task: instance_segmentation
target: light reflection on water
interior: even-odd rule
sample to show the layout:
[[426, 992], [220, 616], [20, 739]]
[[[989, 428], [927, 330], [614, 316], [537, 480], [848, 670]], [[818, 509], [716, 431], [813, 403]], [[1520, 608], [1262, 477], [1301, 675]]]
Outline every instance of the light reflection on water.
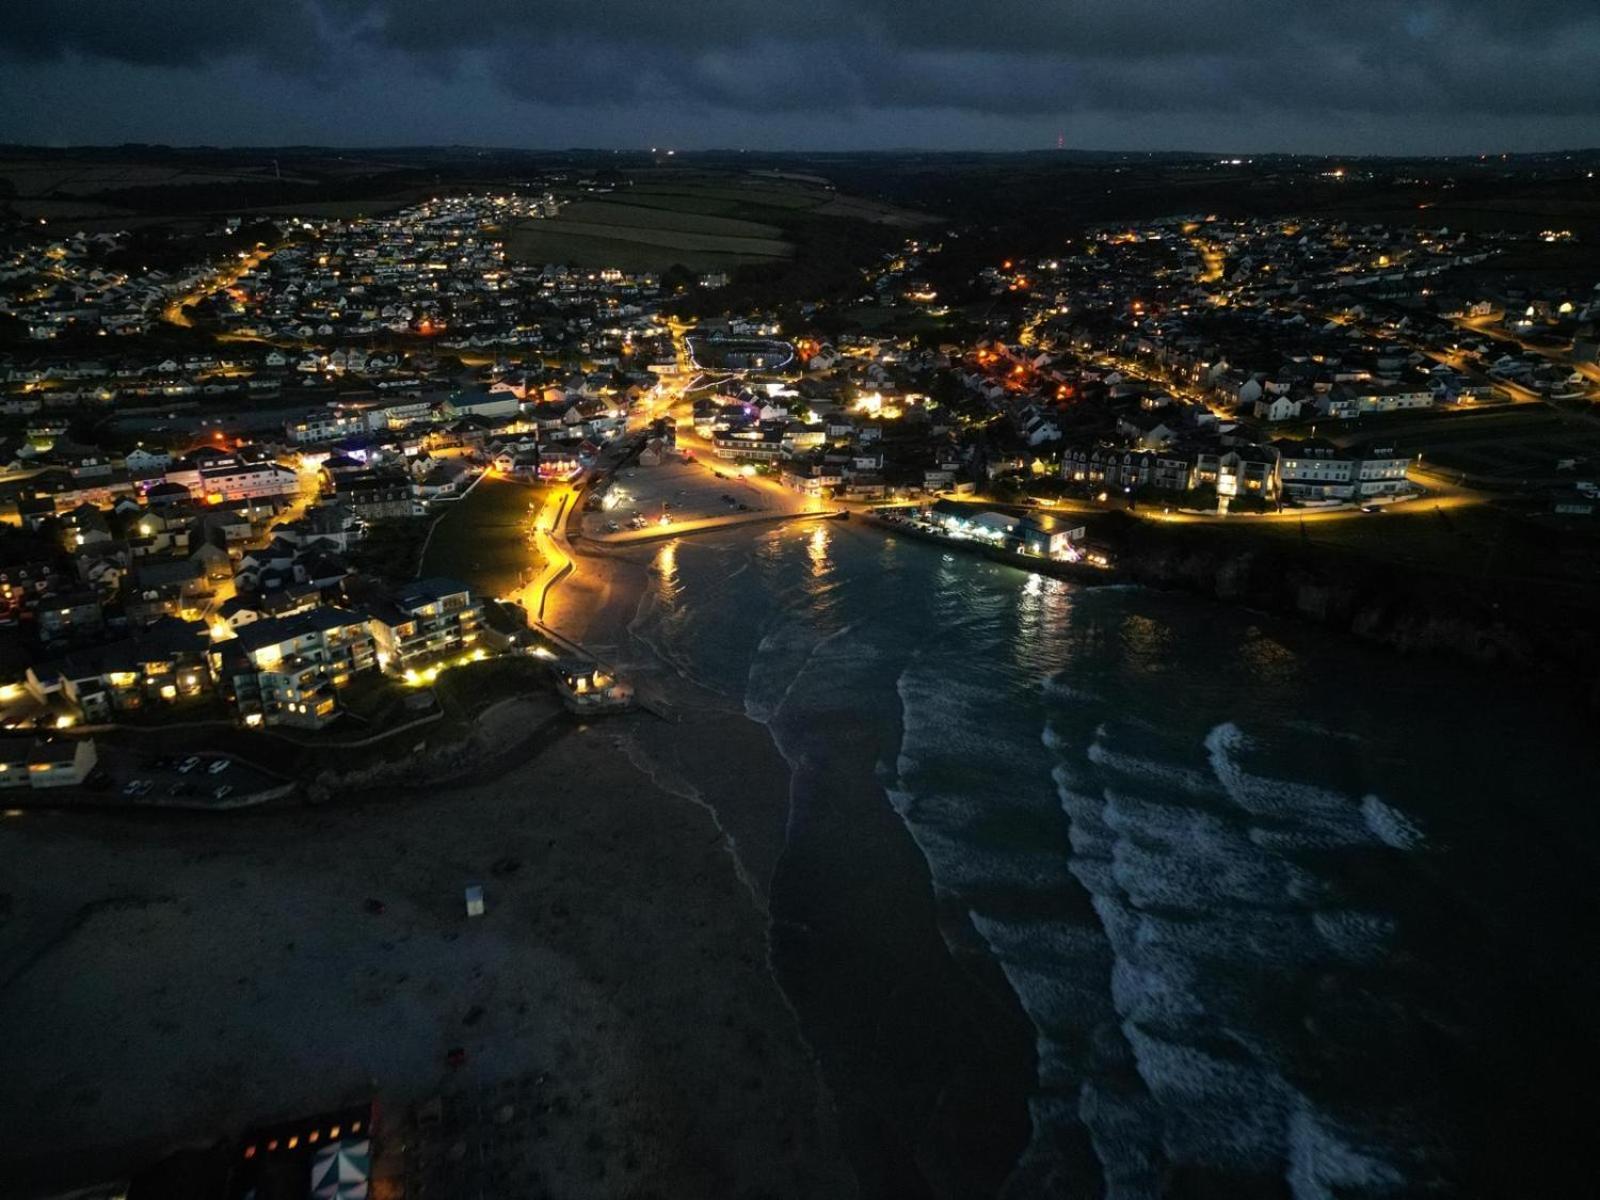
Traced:
[[676, 540], [665, 543], [659, 550], [654, 561], [654, 566], [658, 579], [658, 590], [664, 602], [675, 598], [678, 590], [677, 573], [677, 544]]
[[1072, 589], [1064, 581], [1030, 573], [1017, 590], [1017, 622], [1014, 636], [1009, 639], [1012, 662], [1021, 671], [1046, 669], [1043, 659], [1048, 656], [1050, 669], [1059, 669], [1060, 636], [1068, 619], [1072, 601]]
[[808, 540], [808, 554], [813, 576], [825, 575], [831, 567], [829, 556], [829, 534], [826, 526], [819, 524], [813, 530]]

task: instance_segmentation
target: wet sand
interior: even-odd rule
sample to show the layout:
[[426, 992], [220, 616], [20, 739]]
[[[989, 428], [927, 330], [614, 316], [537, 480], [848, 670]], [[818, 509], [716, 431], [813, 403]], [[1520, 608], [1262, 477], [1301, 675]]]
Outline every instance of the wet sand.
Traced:
[[[966, 916], [938, 911], [925, 861], [875, 779], [876, 748], [845, 720], [828, 734], [856, 760], [853, 769], [825, 778], [797, 778], [765, 727], [747, 718], [741, 703], [707, 690], [634, 644], [627, 630], [637, 611], [657, 549], [581, 556], [577, 588], [553, 591], [547, 615], [558, 630], [593, 648], [672, 701], [679, 722], [633, 724], [626, 735], [630, 754], [663, 786], [707, 806], [730, 839], [753, 891], [767, 902], [772, 918], [772, 966], [820, 1063], [839, 1113], [840, 1132], [865, 1197], [995, 1196], [1016, 1163], [1031, 1132], [1025, 1099], [1035, 1077], [1034, 1032], [1019, 1003], [973, 933], [969, 952], [951, 954], [940, 925], [960, 931]], [[797, 819], [790, 809], [795, 786], [829, 797], [821, 818]]]
[[[444, 1088], [468, 1088], [518, 1077], [542, 1077], [536, 1146], [540, 1183], [550, 1196], [849, 1196], [855, 1193], [814, 1063], [766, 966], [766, 921], [707, 811], [657, 789], [631, 766], [617, 741], [625, 726], [600, 723], [571, 733], [495, 781], [421, 795], [229, 816], [32, 814], [0, 824], [0, 1155], [6, 1190], [123, 1171], [176, 1144], [232, 1135], [245, 1125], [377, 1094], [391, 1114]], [[488, 913], [467, 919], [462, 888], [485, 884]], [[446, 1065], [452, 1046], [467, 1051], [464, 1067]]]

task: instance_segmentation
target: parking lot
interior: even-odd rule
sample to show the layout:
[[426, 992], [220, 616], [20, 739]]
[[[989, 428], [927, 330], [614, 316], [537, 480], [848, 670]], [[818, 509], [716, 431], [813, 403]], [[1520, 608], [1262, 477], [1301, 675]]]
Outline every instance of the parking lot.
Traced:
[[803, 507], [803, 499], [763, 480], [758, 482], [743, 474], [738, 466], [724, 463], [683, 462], [675, 458], [654, 467], [633, 466], [618, 473], [604, 501], [608, 506], [583, 514], [583, 534], [592, 537], [661, 525], [686, 523], [727, 516], [763, 512], [787, 511]]
[[266, 785], [266, 778], [259, 772], [224, 756], [205, 754], [145, 757], [127, 766], [129, 774], [117, 791], [124, 799], [179, 799], [224, 801], [235, 794], [247, 794]]
[[97, 738], [98, 766], [82, 788], [63, 789], [53, 798], [116, 804], [195, 807], [230, 806], [249, 800], [254, 795], [280, 786], [283, 781], [252, 765], [226, 755], [204, 752], [158, 755]]

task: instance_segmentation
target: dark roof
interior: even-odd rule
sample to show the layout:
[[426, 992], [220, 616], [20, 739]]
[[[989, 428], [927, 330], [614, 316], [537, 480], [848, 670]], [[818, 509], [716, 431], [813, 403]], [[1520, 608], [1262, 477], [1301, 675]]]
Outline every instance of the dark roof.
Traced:
[[117, 671], [139, 670], [143, 663], [167, 659], [176, 654], [202, 651], [206, 648], [204, 624], [197, 622], [187, 622], [168, 617], [156, 621], [134, 636], [100, 646], [75, 651], [49, 663], [47, 669], [64, 678], [89, 678]]
[[435, 602], [446, 596], [461, 593], [471, 593], [470, 587], [461, 581], [446, 577], [431, 577], [417, 580], [394, 591], [394, 600], [400, 607], [408, 609]]
[[237, 633], [238, 648], [249, 651], [309, 634], [361, 623], [365, 618], [360, 612], [325, 605], [307, 612], [284, 618], [265, 618], [244, 626]]

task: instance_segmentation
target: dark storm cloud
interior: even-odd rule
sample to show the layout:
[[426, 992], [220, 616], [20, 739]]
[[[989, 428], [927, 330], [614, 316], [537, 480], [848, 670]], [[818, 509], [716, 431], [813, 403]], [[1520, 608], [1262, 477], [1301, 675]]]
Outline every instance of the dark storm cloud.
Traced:
[[1016, 119], [1087, 113], [1148, 115], [1245, 114], [1267, 120], [1337, 112], [1455, 123], [1471, 113], [1494, 119], [1600, 117], [1600, 8], [1567, 0], [1033, 0], [818, 0], [787, 6], [732, 0], [279, 0], [271, 4], [208, 0], [31, 0], [0, 18], [0, 53], [37, 71], [88, 72], [97, 61], [177, 71], [244, 62], [269, 75], [334, 88], [391, 88], [408, 77], [503, 95], [506, 104], [569, 110], [639, 107], [663, 112], [840, 116], [934, 111]]

